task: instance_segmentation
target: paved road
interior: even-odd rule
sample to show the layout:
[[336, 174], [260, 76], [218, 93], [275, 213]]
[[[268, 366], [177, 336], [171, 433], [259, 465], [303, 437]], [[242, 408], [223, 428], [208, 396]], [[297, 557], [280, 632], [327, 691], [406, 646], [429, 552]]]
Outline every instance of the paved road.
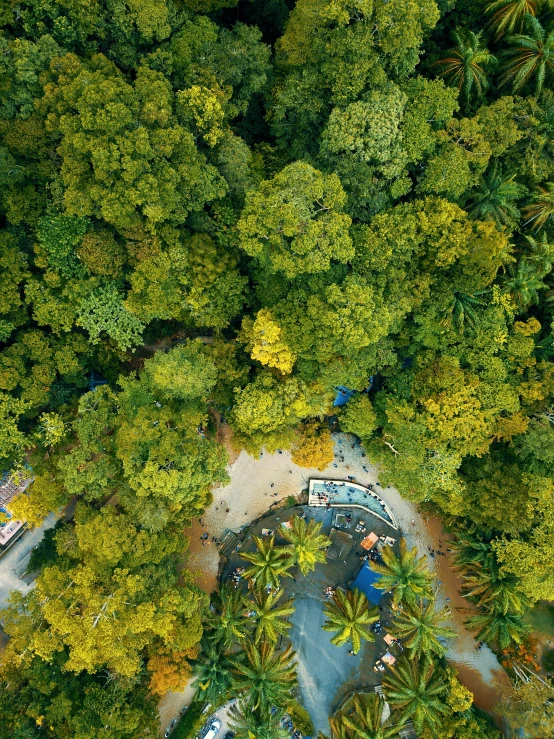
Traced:
[[314, 724], [316, 735], [319, 730], [329, 735], [328, 716], [332, 713], [337, 690], [350, 680], [355, 680], [362, 660], [363, 648], [357, 656], [348, 656], [351, 647], [347, 644], [341, 647], [331, 644], [332, 634], [320, 629], [325, 620], [320, 599], [315, 597], [295, 600], [296, 611], [290, 619], [293, 624], [290, 635], [297, 654], [297, 672], [300, 690], [302, 697], [302, 703], [309, 713]]
[[11, 591], [16, 590], [25, 593], [29, 591], [33, 584], [26, 584], [20, 577], [25, 570], [28, 559], [32, 550], [41, 540], [46, 530], [52, 528], [59, 518], [51, 512], [40, 527], [27, 530], [22, 536], [0, 559], [0, 609], [8, 606], [8, 599]]

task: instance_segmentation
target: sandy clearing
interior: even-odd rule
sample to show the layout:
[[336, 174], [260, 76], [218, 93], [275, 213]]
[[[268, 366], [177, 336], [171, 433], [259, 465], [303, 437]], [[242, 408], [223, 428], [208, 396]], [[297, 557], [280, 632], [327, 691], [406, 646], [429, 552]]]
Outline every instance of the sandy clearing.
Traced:
[[[213, 490], [213, 502], [200, 519], [195, 521], [186, 534], [190, 539], [190, 545], [183, 564], [196, 574], [198, 586], [210, 593], [216, 585], [219, 554], [216, 545], [209, 540], [203, 547], [199, 538], [205, 533], [220, 539], [227, 530], [238, 531], [268, 510], [271, 505], [291, 495], [296, 496], [308, 485], [309, 477], [344, 478], [350, 474], [359, 483], [366, 486], [371, 483], [391, 508], [409, 546], [415, 546], [424, 554], [446, 542], [447, 538], [438, 519], [425, 520], [414, 504], [404, 499], [396, 489], [381, 487], [378, 480], [378, 468], [369, 463], [360, 444], [350, 435], [336, 432], [333, 436], [335, 447], [335, 461], [322, 471], [298, 467], [292, 462], [290, 452], [270, 454], [265, 452], [258, 458], [251, 457], [243, 449], [228, 467], [230, 483], [224, 487], [218, 487]], [[459, 581], [457, 575], [451, 571], [448, 556], [429, 558], [429, 566], [436, 573], [439, 602], [447, 601], [453, 612], [453, 619], [458, 636], [452, 643], [447, 657], [460, 671], [460, 680], [474, 693], [476, 705], [489, 710], [498, 699], [497, 685], [507, 679], [495, 656], [486, 646], [478, 650], [478, 644], [463, 625], [463, 615], [455, 609], [468, 606], [458, 593]], [[167, 694], [160, 703], [161, 725], [165, 727], [190, 699], [190, 685], [183, 692]], [[228, 441], [228, 434], [223, 427], [218, 433]]]

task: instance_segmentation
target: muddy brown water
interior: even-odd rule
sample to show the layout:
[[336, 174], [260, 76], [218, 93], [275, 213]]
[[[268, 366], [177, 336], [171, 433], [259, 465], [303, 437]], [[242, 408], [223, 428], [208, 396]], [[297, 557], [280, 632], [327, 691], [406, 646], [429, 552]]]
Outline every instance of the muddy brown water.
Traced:
[[462, 582], [460, 577], [452, 566], [452, 554], [446, 551], [452, 543], [452, 537], [445, 531], [441, 519], [432, 516], [424, 521], [432, 543], [432, 548], [443, 552], [444, 556], [436, 555], [432, 561], [440, 583], [442, 594], [449, 599], [448, 605], [452, 613], [452, 626], [458, 635], [452, 640], [447, 659], [456, 670], [461, 683], [473, 693], [475, 705], [489, 712], [494, 712], [494, 707], [501, 699], [501, 686], [509, 684], [509, 678], [498, 662], [495, 655], [485, 646], [479, 648], [479, 644], [463, 623], [474, 610], [471, 605], [460, 593]]

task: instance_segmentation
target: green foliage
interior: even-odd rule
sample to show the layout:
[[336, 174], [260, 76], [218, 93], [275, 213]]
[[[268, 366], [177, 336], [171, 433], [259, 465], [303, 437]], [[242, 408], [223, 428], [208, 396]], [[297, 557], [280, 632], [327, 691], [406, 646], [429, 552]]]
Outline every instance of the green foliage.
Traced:
[[296, 729], [306, 736], [312, 736], [314, 732], [314, 727], [308, 712], [296, 701], [287, 704], [287, 710]]
[[[32, 467], [33, 482], [11, 505], [13, 514], [35, 525], [76, 498], [75, 518], [47, 536], [32, 560], [41, 571], [35, 589], [16, 598], [3, 619], [10, 636], [0, 668], [0, 711], [9, 737], [136, 739], [156, 733], [153, 697], [183, 687], [194, 661], [211, 676], [218, 660], [228, 674], [205, 689], [216, 702], [231, 688], [244, 695], [237, 726], [264, 739], [280, 739], [282, 732], [270, 707], [290, 704], [291, 664], [278, 665], [270, 644], [287, 631], [291, 605], [257, 592], [247, 606], [239, 595], [215, 602], [199, 658], [204, 598], [174, 566], [186, 544], [181, 532], [207, 507], [212, 485], [226, 482], [227, 451], [211, 436], [215, 418], [229, 419], [234, 446], [255, 454], [290, 448], [297, 463], [324, 468], [333, 452], [327, 422], [337, 385], [360, 391], [338, 415], [342, 430], [358, 435], [385, 483], [449, 520], [455, 531], [464, 594], [476, 609], [470, 624], [481, 637], [508, 649], [525, 637], [531, 604], [554, 599], [554, 341], [554, 83], [552, 9], [550, 0], [308, 0], [241, 3], [238, 23], [234, 0], [29, 1], [0, 11], [0, 473]], [[399, 556], [386, 549], [381, 581], [402, 604], [395, 620], [415, 658], [396, 675], [397, 715], [414, 717], [423, 739], [494, 737], [452, 675], [438, 666], [444, 614], [434, 611], [425, 563], [403, 548]], [[306, 572], [323, 560], [326, 541], [311, 523], [295, 521], [287, 550], [266, 539], [245, 555], [250, 577], [275, 587], [296, 563]], [[506, 696], [507, 715], [513, 723], [520, 700], [527, 734], [549, 732], [533, 724], [533, 710], [549, 701], [531, 690]], [[346, 712], [338, 736], [388, 731], [375, 724], [379, 706], [359, 703], [358, 714]], [[275, 668], [282, 688], [265, 691], [262, 674]], [[258, 682], [254, 699], [245, 696], [250, 678]], [[416, 655], [435, 652], [434, 669]], [[247, 657], [239, 642], [252, 641]]]
[[379, 612], [376, 606], [370, 606], [365, 595], [356, 589], [346, 591], [340, 587], [335, 591], [333, 603], [324, 604], [324, 613], [327, 619], [322, 628], [327, 631], [338, 632], [330, 641], [339, 647], [350, 640], [354, 654], [358, 654], [363, 641], [374, 641], [376, 636], [367, 628], [379, 619]]
[[354, 255], [348, 229], [351, 222], [350, 218], [342, 212], [346, 198], [337, 175], [324, 175], [305, 162], [297, 162], [287, 167], [270, 181], [262, 181], [257, 192], [248, 193], [242, 215], [237, 225], [241, 239], [240, 244], [247, 254], [257, 258], [273, 271], [283, 272], [288, 278], [307, 273], [311, 274], [329, 269], [332, 260], [345, 262]]
[[333, 736], [348, 739], [362, 735], [366, 739], [389, 739], [397, 735], [397, 726], [393, 725], [391, 718], [385, 719], [384, 714], [385, 707], [383, 697], [376, 694], [355, 694], [352, 700], [349, 700], [346, 704], [330, 721]]
[[125, 350], [139, 344], [144, 326], [138, 319], [125, 308], [122, 297], [114, 283], [109, 283], [108, 285], [94, 289], [81, 303], [77, 323], [88, 331], [92, 343], [98, 343], [100, 335], [105, 334], [116, 342], [120, 349]]
[[466, 105], [468, 105], [472, 97], [482, 98], [489, 85], [486, 70], [496, 63], [496, 59], [483, 45], [479, 34], [469, 32], [468, 38], [464, 39], [457, 33], [452, 34], [457, 46], [449, 51], [449, 56], [436, 63], [442, 66], [441, 75], [450, 83], [456, 86], [463, 97]]
[[417, 558], [417, 549], [408, 550], [405, 539], [401, 538], [399, 546], [400, 550], [397, 555], [392, 548], [386, 548], [382, 550], [383, 563], [371, 562], [371, 568], [382, 576], [374, 585], [380, 589], [393, 592], [393, 601], [395, 605], [403, 604], [409, 607], [414, 607], [418, 598], [431, 597], [431, 585], [433, 577], [426, 567], [426, 557]]
[[194, 700], [191, 704], [183, 716], [179, 720], [172, 732], [174, 739], [190, 739], [198, 730], [201, 727], [204, 716], [203, 710], [205, 703], [201, 700]]
[[361, 439], [366, 440], [370, 439], [377, 427], [377, 417], [374, 411], [370, 400], [367, 395], [358, 395], [349, 401], [340, 414], [340, 423], [343, 431], [355, 434]]
[[431, 660], [420, 661], [407, 659], [403, 657], [390, 669], [390, 673], [385, 676], [383, 683], [386, 699], [399, 713], [399, 724], [411, 718], [417, 732], [421, 733], [424, 728], [434, 729], [441, 724], [441, 714], [446, 713], [446, 707], [442, 700], [446, 691], [446, 686], [439, 671]]
[[423, 599], [419, 599], [414, 606], [401, 607], [400, 612], [393, 620], [394, 635], [410, 650], [410, 655], [417, 658], [434, 653], [440, 656], [446, 652], [440, 640], [455, 636], [455, 631], [440, 624], [449, 619], [451, 614], [447, 609], [436, 610], [432, 601], [425, 602]]
[[289, 571], [293, 565], [293, 560], [290, 552], [283, 548], [275, 547], [274, 536], [263, 540], [254, 535], [253, 539], [257, 549], [255, 553], [242, 552], [241, 557], [251, 564], [246, 570], [244, 576], [252, 580], [258, 588], [264, 588], [270, 586], [276, 590], [279, 586], [281, 577], [293, 577]]
[[248, 643], [245, 644], [245, 659], [240, 661], [236, 658], [232, 660], [237, 674], [237, 688], [246, 692], [245, 707], [253, 711], [261, 711], [263, 715], [268, 713], [274, 706], [283, 708], [290, 698], [291, 690], [296, 686], [296, 672], [294, 660], [295, 655], [291, 645], [279, 652], [274, 652], [273, 647], [266, 642], [262, 642], [260, 646]]
[[312, 520], [308, 522], [303, 518], [294, 515], [291, 520], [291, 527], [283, 529], [282, 536], [291, 543], [288, 548], [293, 558], [294, 563], [298, 565], [304, 576], [315, 569], [316, 562], [326, 562], [326, 551], [332, 542], [328, 537], [319, 533], [323, 523]]

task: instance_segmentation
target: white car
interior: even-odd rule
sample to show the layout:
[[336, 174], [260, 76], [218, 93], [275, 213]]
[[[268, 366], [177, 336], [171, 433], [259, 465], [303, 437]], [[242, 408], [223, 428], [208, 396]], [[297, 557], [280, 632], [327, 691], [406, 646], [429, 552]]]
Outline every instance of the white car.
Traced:
[[204, 738], [205, 739], [213, 739], [218, 733], [222, 725], [221, 721], [218, 719], [214, 719], [211, 724], [209, 729]]

